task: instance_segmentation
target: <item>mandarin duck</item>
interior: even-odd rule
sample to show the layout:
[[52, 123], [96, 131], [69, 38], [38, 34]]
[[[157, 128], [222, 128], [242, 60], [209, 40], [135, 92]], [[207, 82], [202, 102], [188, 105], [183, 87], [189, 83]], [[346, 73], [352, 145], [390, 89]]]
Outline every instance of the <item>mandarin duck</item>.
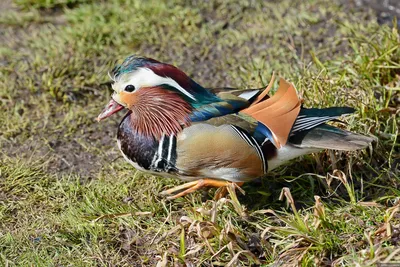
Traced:
[[276, 93], [270, 96], [269, 92], [274, 82], [274, 74], [266, 89], [255, 89], [235, 90], [231, 88], [211, 89], [201, 86], [175, 66], [144, 57], [130, 56], [108, 73], [113, 81], [112, 87], [114, 91], [110, 101], [98, 117], [98, 122], [121, 110], [128, 110], [119, 125], [117, 135], [117, 142], [124, 158], [136, 169], [159, 176], [179, 178], [187, 183], [162, 192], [170, 199], [180, 197], [204, 187], [224, 187], [233, 182], [239, 185], [257, 178], [264, 177], [267, 173], [290, 160], [300, 156], [327, 149], [350, 151], [365, 148], [372, 142], [373, 138], [340, 129], [325, 123], [345, 114], [353, 113], [354, 109], [349, 107], [311, 108], [304, 108], [293, 84], [281, 79]]

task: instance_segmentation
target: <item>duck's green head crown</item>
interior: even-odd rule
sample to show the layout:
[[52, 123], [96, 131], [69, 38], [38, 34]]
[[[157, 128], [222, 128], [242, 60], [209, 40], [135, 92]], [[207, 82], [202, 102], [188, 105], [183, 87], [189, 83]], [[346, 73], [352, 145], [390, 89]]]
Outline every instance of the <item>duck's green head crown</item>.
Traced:
[[160, 62], [153, 59], [134, 55], [127, 57], [120, 65], [116, 65], [112, 70], [110, 74], [111, 77], [114, 81], [118, 79], [121, 75], [132, 72], [136, 71], [139, 68], [145, 68], [145, 67], [150, 65], [151, 64], [160, 64]]

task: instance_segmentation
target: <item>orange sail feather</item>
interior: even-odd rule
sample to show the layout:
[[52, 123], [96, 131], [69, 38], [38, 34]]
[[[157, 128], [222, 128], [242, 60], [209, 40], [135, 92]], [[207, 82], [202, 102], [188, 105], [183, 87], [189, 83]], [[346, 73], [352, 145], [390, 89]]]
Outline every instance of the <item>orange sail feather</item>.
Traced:
[[263, 124], [272, 132], [273, 140], [277, 148], [280, 148], [286, 144], [292, 127], [300, 111], [301, 102], [293, 85], [281, 78], [277, 92], [272, 97], [264, 99], [271, 88], [274, 81], [274, 76], [273, 76], [266, 90], [253, 102], [251, 106], [241, 111], [243, 113], [249, 115]]

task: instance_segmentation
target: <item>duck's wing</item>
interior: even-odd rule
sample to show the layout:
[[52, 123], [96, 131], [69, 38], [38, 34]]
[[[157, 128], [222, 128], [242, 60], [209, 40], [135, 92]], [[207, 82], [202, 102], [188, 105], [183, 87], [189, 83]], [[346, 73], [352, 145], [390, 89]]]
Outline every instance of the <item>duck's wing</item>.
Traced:
[[177, 154], [177, 159], [176, 166], [178, 170], [178, 174], [184, 179], [209, 178], [225, 180], [236, 182], [244, 182], [265, 175], [267, 168], [263, 153], [260, 146], [253, 137], [244, 130], [239, 127], [232, 125], [224, 124], [220, 126], [216, 126], [205, 123], [198, 123], [184, 129], [177, 137], [177, 144], [176, 148]]

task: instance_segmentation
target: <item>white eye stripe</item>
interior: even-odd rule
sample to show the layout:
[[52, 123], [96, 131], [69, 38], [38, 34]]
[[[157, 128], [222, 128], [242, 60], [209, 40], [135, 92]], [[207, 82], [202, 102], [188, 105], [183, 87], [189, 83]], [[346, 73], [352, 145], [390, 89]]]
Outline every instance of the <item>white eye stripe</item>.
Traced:
[[[134, 74], [129, 73], [122, 76], [121, 79], [112, 86], [114, 90], [118, 92], [122, 92], [127, 85], [131, 85], [135, 86], [136, 90], [142, 87], [147, 86], [155, 86], [159, 85], [164, 84], [168, 85], [177, 89], [185, 95], [194, 100], [196, 100], [194, 96], [178, 84], [176, 81], [169, 77], [162, 77], [154, 73], [151, 69], [147, 68], [140, 68], [132, 73]], [[126, 75], [126, 79], [124, 76]]]

